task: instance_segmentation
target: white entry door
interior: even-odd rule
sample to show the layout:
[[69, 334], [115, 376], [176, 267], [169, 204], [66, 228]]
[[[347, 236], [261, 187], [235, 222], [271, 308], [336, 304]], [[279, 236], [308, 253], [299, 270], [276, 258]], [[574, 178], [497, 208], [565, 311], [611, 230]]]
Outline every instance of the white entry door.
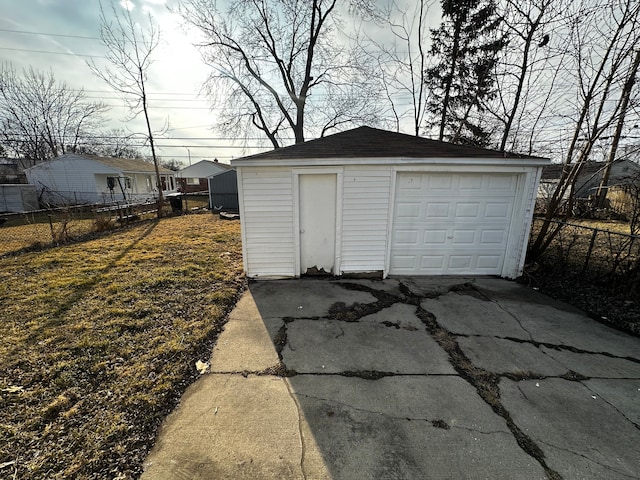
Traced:
[[299, 182], [300, 268], [300, 274], [324, 273], [329, 274], [334, 273], [335, 261], [336, 223], [336, 206], [337, 174], [302, 174], [298, 176]]
[[517, 187], [517, 175], [485, 173], [452, 174], [448, 173], [398, 173], [397, 178], [391, 245], [390, 274], [427, 275], [465, 274], [500, 275], [507, 251]]

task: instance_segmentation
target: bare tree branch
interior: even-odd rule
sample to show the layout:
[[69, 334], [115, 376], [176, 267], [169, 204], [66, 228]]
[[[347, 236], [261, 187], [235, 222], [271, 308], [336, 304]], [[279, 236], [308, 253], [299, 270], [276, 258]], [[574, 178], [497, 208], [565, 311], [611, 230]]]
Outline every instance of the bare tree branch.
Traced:
[[142, 113], [144, 117], [147, 131], [147, 139], [150, 146], [156, 177], [156, 184], [158, 193], [157, 214], [161, 218], [164, 200], [161, 176], [159, 170], [159, 161], [155, 151], [154, 136], [150, 122], [147, 90], [148, 76], [148, 70], [152, 63], [152, 56], [160, 41], [160, 33], [150, 14], [148, 16], [148, 23], [145, 29], [135, 23], [128, 9], [118, 10], [114, 4], [110, 3], [111, 21], [106, 14], [100, 1], [101, 40], [107, 49], [106, 57], [112, 68], [100, 68], [93, 59], [87, 63], [94, 74], [112, 87], [123, 99], [127, 103], [132, 119]]
[[[374, 112], [380, 103], [365, 104], [366, 95], [359, 93], [368, 90], [365, 85], [373, 83], [352, 51], [334, 39], [338, 34], [336, 10], [337, 0], [232, 0], [223, 13], [213, 0], [182, 0], [178, 10], [188, 23], [198, 28], [203, 35], [203, 40], [199, 45], [205, 62], [212, 67], [208, 91], [215, 94], [225, 90], [227, 95], [222, 113], [218, 116], [218, 129], [236, 136], [246, 136], [249, 129], [256, 129], [263, 133], [274, 148], [282, 147], [284, 131], [290, 131], [296, 143], [303, 142], [309, 133], [317, 135], [344, 123], [353, 123], [363, 118], [365, 110]], [[337, 112], [336, 106], [350, 102], [328, 103], [336, 100], [348, 82], [353, 88], [349, 94], [357, 90], [355, 99], [361, 98], [359, 108]], [[353, 5], [359, 12], [373, 6], [369, 0], [361, 0]], [[218, 95], [210, 95], [212, 104], [218, 100]]]
[[63, 82], [56, 82], [53, 73], [42, 73], [30, 67], [19, 75], [11, 64], [1, 64], [0, 69], [0, 123], [5, 144], [14, 154], [24, 156], [33, 164], [53, 158], [61, 154], [76, 151], [83, 138], [95, 132], [104, 119], [103, 115], [109, 109], [103, 102], [88, 102], [82, 89], [75, 91], [71, 89]]

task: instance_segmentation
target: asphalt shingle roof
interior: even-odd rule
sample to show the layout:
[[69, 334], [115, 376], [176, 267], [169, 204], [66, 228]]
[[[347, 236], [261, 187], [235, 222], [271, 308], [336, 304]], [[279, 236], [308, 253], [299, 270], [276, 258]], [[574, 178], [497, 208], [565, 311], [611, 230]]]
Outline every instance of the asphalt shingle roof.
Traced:
[[[80, 155], [85, 157], [125, 172], [144, 172], [155, 173], [154, 164], [140, 159], [129, 159], [110, 157], [104, 157], [89, 155]], [[176, 173], [163, 167], [159, 167], [160, 173]]]
[[443, 157], [456, 158], [462, 157], [467, 158], [510, 158], [537, 159], [542, 157], [531, 156], [455, 144], [364, 126], [298, 144], [242, 158], [247, 159], [325, 158], [336, 157], [350, 158], [365, 157], [392, 157], [425, 158]]

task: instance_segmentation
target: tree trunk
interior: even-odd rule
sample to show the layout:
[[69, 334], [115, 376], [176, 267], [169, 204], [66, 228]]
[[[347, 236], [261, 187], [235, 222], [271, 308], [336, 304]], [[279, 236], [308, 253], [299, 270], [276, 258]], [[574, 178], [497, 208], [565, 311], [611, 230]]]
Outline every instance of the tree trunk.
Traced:
[[514, 100], [513, 107], [507, 116], [507, 120], [500, 144], [499, 151], [505, 151], [507, 140], [519, 107], [520, 100], [524, 87], [525, 78], [528, 70], [529, 53], [533, 37], [541, 21], [542, 13], [540, 14], [532, 26], [525, 39], [525, 42], [522, 61], [520, 68], [520, 74], [518, 77], [518, 83]]
[[631, 95], [631, 93], [640, 64], [640, 48], [636, 53], [633, 65], [630, 71], [621, 96], [621, 102], [620, 112], [611, 148], [596, 195], [595, 204], [596, 208], [604, 208], [608, 189], [608, 185], [612, 166], [616, 158], [617, 151]]
[[163, 213], [164, 197], [162, 188], [162, 184], [158, 161], [156, 155], [154, 141], [149, 119], [148, 111], [147, 109], [146, 94], [143, 90], [142, 97], [142, 103], [148, 134], [152, 155], [156, 177], [156, 182], [158, 190], [157, 209], [157, 218], [161, 218]]
[[453, 45], [452, 47], [451, 64], [445, 88], [445, 95], [443, 101], [438, 141], [443, 141], [444, 137], [444, 131], [446, 124], [448, 106], [450, 99], [450, 94], [453, 82], [459, 50], [461, 23], [460, 16], [456, 17]]

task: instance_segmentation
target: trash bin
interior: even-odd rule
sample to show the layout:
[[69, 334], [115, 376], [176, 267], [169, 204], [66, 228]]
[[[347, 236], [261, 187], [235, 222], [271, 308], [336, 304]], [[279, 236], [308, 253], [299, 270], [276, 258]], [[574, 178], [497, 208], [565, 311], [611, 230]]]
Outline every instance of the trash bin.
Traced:
[[181, 212], [183, 208], [182, 203], [182, 196], [173, 195], [168, 197], [171, 208], [173, 213], [177, 213]]

